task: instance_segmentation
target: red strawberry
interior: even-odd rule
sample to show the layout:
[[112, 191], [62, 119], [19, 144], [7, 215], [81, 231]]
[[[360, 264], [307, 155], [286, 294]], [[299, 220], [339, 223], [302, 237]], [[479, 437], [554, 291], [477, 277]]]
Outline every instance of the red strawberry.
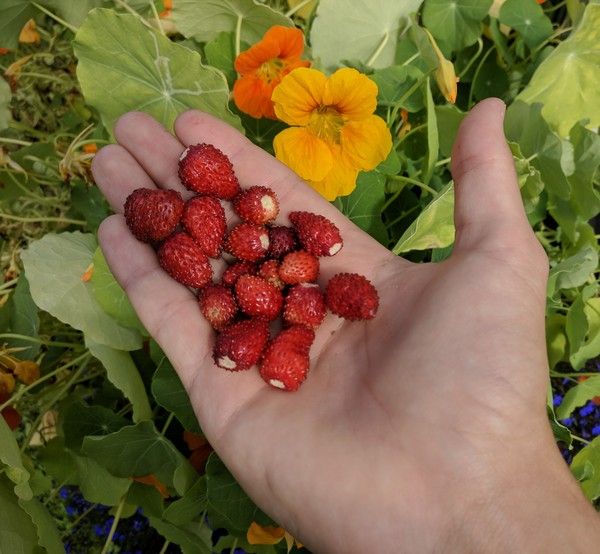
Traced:
[[279, 270], [280, 262], [275, 259], [268, 259], [262, 263], [259, 269], [257, 274], [261, 277], [272, 283], [274, 285], [280, 290], [283, 290], [287, 284], [279, 277]]
[[277, 196], [272, 189], [264, 186], [256, 185], [244, 190], [234, 199], [233, 204], [234, 210], [239, 217], [244, 221], [258, 225], [262, 225], [275, 219], [279, 211], [279, 205]]
[[237, 280], [234, 286], [235, 297], [240, 310], [247, 315], [252, 317], [261, 316], [268, 320], [273, 320], [281, 314], [283, 303], [283, 297], [281, 291], [273, 284], [259, 276], [247, 275], [242, 275]]
[[176, 280], [188, 286], [200, 289], [204, 287], [210, 283], [212, 278], [212, 268], [207, 257], [202, 250], [188, 234], [182, 231], [169, 236], [161, 245], [157, 252], [159, 264]]
[[210, 144], [201, 143], [187, 147], [181, 155], [179, 161], [179, 177], [182, 183], [187, 189], [200, 194], [206, 194], [220, 199], [231, 200], [241, 191], [240, 186], [229, 158], [220, 150]]
[[343, 242], [339, 230], [336, 225], [323, 216], [303, 211], [298, 211], [289, 213], [289, 219], [293, 224], [300, 243], [303, 248], [316, 256], [331, 256], [335, 254], [342, 248]]
[[327, 312], [323, 294], [317, 284], [301, 283], [290, 288], [285, 298], [283, 310], [283, 321], [286, 326], [297, 325], [304, 325], [316, 329], [322, 322]]
[[328, 308], [335, 314], [349, 320], [365, 320], [372, 319], [377, 313], [379, 302], [379, 297], [377, 291], [370, 281], [361, 275], [353, 273], [340, 273], [333, 276], [329, 281], [326, 287], [325, 294], [325, 301]]
[[213, 358], [216, 365], [230, 371], [237, 371], [250, 369], [254, 365], [258, 363], [269, 339], [269, 324], [264, 318], [253, 318], [234, 323], [224, 328], [221, 333], [217, 335], [213, 348]]
[[225, 211], [219, 200], [213, 197], [204, 195], [192, 197], [185, 202], [181, 223], [183, 228], [196, 242], [209, 257], [216, 258], [220, 255], [227, 226]]
[[273, 226], [268, 229], [269, 237], [269, 250], [268, 255], [270, 258], [281, 259], [288, 253], [297, 249], [297, 239], [295, 231], [292, 227], [282, 226]]
[[260, 374], [267, 383], [274, 387], [289, 391], [295, 391], [305, 379], [310, 368], [309, 351], [315, 336], [314, 331], [308, 327], [296, 325], [280, 331], [268, 344], [264, 351], [260, 367]]
[[240, 276], [245, 274], [256, 275], [258, 270], [257, 265], [253, 262], [243, 260], [239, 260], [230, 265], [223, 273], [221, 280], [222, 284], [228, 287], [233, 287], [235, 283]]
[[228, 253], [241, 260], [254, 261], [260, 260], [266, 256], [269, 248], [269, 238], [267, 229], [263, 226], [243, 222], [232, 229], [225, 239], [224, 250]]
[[215, 330], [219, 331], [228, 325], [232, 323], [238, 311], [237, 303], [231, 290], [223, 285], [219, 284], [210, 284], [202, 290], [199, 295], [199, 305], [201, 312], [210, 323]]
[[288, 284], [296, 284], [304, 282], [314, 282], [318, 276], [320, 264], [318, 258], [314, 255], [304, 250], [297, 250], [286, 255], [281, 262], [279, 269], [279, 275], [284, 282]]
[[128, 226], [134, 236], [139, 240], [146, 243], [161, 241], [171, 234], [179, 223], [183, 212], [184, 202], [180, 194], [174, 190], [165, 190], [138, 188], [131, 193], [127, 198], [124, 205], [124, 215]]

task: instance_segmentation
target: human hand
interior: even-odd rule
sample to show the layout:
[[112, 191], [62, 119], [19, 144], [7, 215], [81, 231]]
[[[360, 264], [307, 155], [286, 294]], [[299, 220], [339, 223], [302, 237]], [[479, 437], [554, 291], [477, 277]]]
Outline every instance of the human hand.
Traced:
[[[118, 145], [105, 146], [92, 162], [95, 180], [117, 213], [100, 227], [99, 239], [108, 263], [145, 325], [175, 366], [209, 442], [254, 501], [292, 534], [317, 553], [543, 551], [538, 532], [530, 536], [534, 517], [548, 525], [548, 544], [557, 549], [556, 511], [572, 505], [582, 522], [596, 516], [583, 499], [557, 449], [547, 421], [545, 402], [548, 376], [544, 324], [547, 260], [529, 225], [523, 209], [512, 160], [502, 132], [503, 105], [491, 99], [479, 103], [465, 119], [457, 137], [451, 165], [456, 187], [456, 242], [451, 258], [439, 264], [413, 264], [396, 256], [359, 229], [284, 166], [222, 122], [200, 111], [187, 111], [177, 118], [174, 137], [146, 114], [126, 113], [114, 127]], [[122, 216], [124, 200], [135, 187], [170, 187], [186, 194], [177, 177], [177, 160], [187, 144], [210, 142], [229, 155], [242, 186], [260, 184], [271, 187], [279, 196], [283, 224], [289, 211], [301, 209], [325, 215], [340, 227], [345, 247], [335, 256], [322, 261], [320, 279], [325, 283], [334, 273], [351, 270], [363, 274], [376, 285], [381, 298], [378, 316], [367, 322], [348, 322], [330, 314], [318, 330], [311, 351], [311, 372], [297, 393], [281, 392], [264, 383], [256, 371], [233, 373], [217, 368], [211, 357], [214, 333], [199, 311], [194, 293], [162, 272], [152, 248], [133, 239]]]

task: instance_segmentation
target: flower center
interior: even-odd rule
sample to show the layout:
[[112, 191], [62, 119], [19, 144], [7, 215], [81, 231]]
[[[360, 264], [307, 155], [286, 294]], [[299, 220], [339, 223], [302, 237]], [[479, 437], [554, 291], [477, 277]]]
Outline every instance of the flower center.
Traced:
[[338, 110], [331, 106], [320, 105], [312, 112], [310, 120], [308, 124], [308, 130], [321, 139], [327, 142], [338, 144], [340, 143], [340, 130], [344, 123], [343, 117]]
[[281, 72], [285, 65], [283, 61], [278, 58], [273, 58], [261, 64], [257, 72], [261, 79], [265, 81], [270, 84], [274, 81], [279, 81], [281, 77]]

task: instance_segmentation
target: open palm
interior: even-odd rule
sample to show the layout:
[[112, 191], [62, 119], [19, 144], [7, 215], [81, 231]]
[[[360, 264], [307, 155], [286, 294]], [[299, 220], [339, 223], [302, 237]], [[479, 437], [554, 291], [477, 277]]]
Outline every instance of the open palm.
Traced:
[[[114, 128], [118, 143], [100, 150], [93, 163], [95, 179], [117, 213], [102, 224], [99, 238], [110, 267], [126, 291], [145, 326], [167, 354], [186, 388], [206, 437], [247, 492], [267, 513], [316, 552], [434, 552], [451, 547], [457, 523], [481, 517], [480, 507], [505, 483], [528, 479], [521, 465], [541, 450], [550, 458], [549, 475], [560, 480], [567, 478], [546, 420], [545, 401], [547, 377], [544, 330], [546, 259], [531, 230], [522, 207], [511, 156], [502, 137], [502, 103], [491, 99], [476, 106], [463, 122], [454, 149], [452, 166], [456, 187], [456, 244], [451, 258], [439, 264], [412, 264], [394, 255], [356, 227], [287, 168], [224, 123], [198, 111], [185, 112], [176, 120], [174, 137], [146, 114], [132, 113], [123, 116]], [[311, 370], [307, 380], [295, 394], [278, 391], [265, 384], [256, 371], [233, 373], [217, 368], [211, 358], [214, 333], [200, 313], [193, 293], [167, 276], [158, 265], [154, 251], [132, 238], [121, 215], [126, 195], [139, 186], [183, 189], [177, 177], [177, 160], [187, 144], [210, 142], [230, 156], [242, 187], [258, 184], [272, 187], [280, 198], [280, 222], [288, 225], [287, 212], [304, 209], [327, 216], [340, 227], [345, 246], [336, 256], [321, 260], [322, 283], [339, 271], [361, 272], [375, 284], [381, 297], [379, 314], [370, 322], [348, 322], [330, 314], [318, 330], [311, 352]], [[473, 551], [487, 539], [472, 532]]]

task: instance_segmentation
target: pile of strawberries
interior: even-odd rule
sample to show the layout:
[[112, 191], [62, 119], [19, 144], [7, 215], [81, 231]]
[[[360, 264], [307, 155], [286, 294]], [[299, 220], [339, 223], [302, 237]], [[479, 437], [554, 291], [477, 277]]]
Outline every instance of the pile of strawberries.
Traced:
[[[321, 258], [335, 255], [344, 246], [339, 230], [328, 218], [306, 211], [293, 211], [288, 214], [291, 226], [275, 224], [279, 211], [278, 198], [272, 189], [258, 184], [242, 190], [229, 158], [211, 144], [201, 143], [187, 148], [179, 159], [179, 177], [183, 185], [195, 194], [185, 201], [178, 191], [140, 188], [133, 191], [125, 202], [124, 213], [128, 226], [136, 239], [155, 246], [160, 266], [174, 279], [197, 290], [200, 311], [216, 331], [213, 356], [216, 365], [230, 371], [246, 370], [258, 364], [262, 378], [272, 386], [289, 391], [297, 390], [306, 377], [310, 367], [309, 351], [315, 337], [315, 331], [329, 311], [348, 320], [365, 320], [375, 317], [379, 302], [377, 291], [366, 278], [355, 273], [338, 273], [329, 280], [324, 290], [317, 284]], [[229, 264], [219, 279], [215, 278], [210, 260], [224, 256]], [[229, 201], [240, 221], [229, 229], [223, 201]]]

